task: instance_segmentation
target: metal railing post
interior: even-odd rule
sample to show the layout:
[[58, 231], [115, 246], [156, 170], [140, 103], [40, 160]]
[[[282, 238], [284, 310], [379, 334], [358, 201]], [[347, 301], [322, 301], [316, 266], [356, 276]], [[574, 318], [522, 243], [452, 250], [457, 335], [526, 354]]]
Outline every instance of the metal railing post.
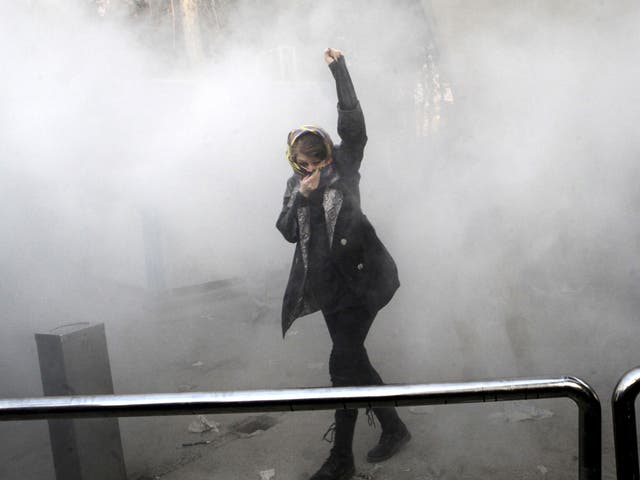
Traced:
[[640, 476], [638, 456], [638, 447], [636, 425], [635, 401], [640, 391], [640, 367], [636, 367], [624, 374], [615, 387], [611, 402], [612, 406], [616, 468], [618, 480], [639, 480]]
[[316, 388], [220, 392], [193, 392], [173, 394], [109, 395], [12, 399], [0, 400], [0, 421], [60, 418], [125, 417], [213, 413], [295, 411], [344, 408], [370, 408], [376, 406], [401, 406], [491, 402], [553, 398], [571, 398], [579, 408], [579, 479], [584, 480], [601, 480], [601, 411], [600, 402], [596, 394], [588, 384], [574, 377], [558, 377], [560, 378], [499, 380], [476, 382], [411, 385], [392, 385], [365, 387]]

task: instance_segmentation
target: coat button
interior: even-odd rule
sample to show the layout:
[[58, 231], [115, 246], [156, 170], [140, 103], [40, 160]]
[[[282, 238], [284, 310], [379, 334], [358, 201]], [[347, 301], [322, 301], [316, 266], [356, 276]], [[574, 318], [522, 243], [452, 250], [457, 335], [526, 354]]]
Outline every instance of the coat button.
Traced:
[[345, 246], [345, 244], [346, 246], [348, 242], [346, 238], [342, 238], [340, 241], [341, 245]]
[[364, 267], [365, 266], [361, 263], [360, 262], [357, 266], [358, 271], [359, 270], [362, 270]]

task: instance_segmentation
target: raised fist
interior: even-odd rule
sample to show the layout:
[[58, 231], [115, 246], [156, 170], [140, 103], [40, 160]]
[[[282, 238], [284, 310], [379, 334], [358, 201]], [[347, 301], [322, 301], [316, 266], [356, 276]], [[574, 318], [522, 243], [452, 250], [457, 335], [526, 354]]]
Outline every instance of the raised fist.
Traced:
[[342, 51], [332, 48], [328, 48], [323, 51], [325, 63], [329, 64], [336, 60], [340, 57], [342, 56]]

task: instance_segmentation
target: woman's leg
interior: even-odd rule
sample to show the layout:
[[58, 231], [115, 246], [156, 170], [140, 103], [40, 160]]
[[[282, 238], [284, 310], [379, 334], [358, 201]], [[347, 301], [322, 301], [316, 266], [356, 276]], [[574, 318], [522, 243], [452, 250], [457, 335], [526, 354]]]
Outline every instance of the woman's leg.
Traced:
[[[330, 360], [330, 373], [333, 386], [350, 386], [383, 385], [382, 379], [371, 363], [364, 344], [369, 331], [375, 317], [369, 310], [363, 307], [354, 307], [326, 315], [325, 318], [333, 344]], [[388, 431], [393, 430], [401, 422], [394, 407], [373, 408], [373, 410], [383, 429]]]
[[[356, 366], [361, 355], [356, 352], [360, 347], [364, 348], [362, 344], [366, 335], [367, 327], [365, 333], [360, 323], [349, 309], [331, 313], [325, 313], [324, 317], [333, 343], [329, 361], [329, 369], [332, 385], [338, 387], [359, 385], [359, 374], [360, 368]], [[335, 440], [332, 453], [342, 455], [352, 455], [353, 435], [358, 414], [358, 409], [337, 409], [335, 413]]]
[[[333, 344], [329, 367], [332, 382], [333, 386], [349, 386], [382, 385], [382, 379], [371, 363], [364, 345], [367, 336], [375, 316], [363, 307], [355, 307], [324, 315]], [[395, 408], [391, 407], [373, 408], [373, 411], [382, 426], [382, 436], [379, 444], [369, 452], [368, 459], [372, 461], [381, 461], [393, 455], [410, 437], [405, 425], [400, 419]], [[351, 450], [352, 441], [357, 415], [357, 410], [336, 410], [336, 449], [339, 443], [341, 448]]]
[[[333, 343], [329, 363], [329, 367], [332, 385], [336, 387], [358, 385], [360, 367], [355, 367], [356, 359], [362, 354], [354, 354], [354, 350], [358, 350], [358, 345], [362, 345], [371, 323], [363, 329], [361, 322], [356, 321], [357, 316], [342, 311], [334, 313], [323, 312]], [[335, 419], [333, 439], [334, 443], [329, 457], [317, 472], [309, 480], [339, 480], [351, 478], [355, 470], [352, 448], [354, 431], [358, 413], [357, 409], [337, 409], [335, 413]]]
[[352, 307], [333, 312], [324, 314], [328, 330], [333, 344], [330, 359], [329, 367], [331, 379], [334, 386], [377, 385], [382, 383], [381, 378], [370, 363], [364, 344], [375, 315], [370, 313], [365, 307]]

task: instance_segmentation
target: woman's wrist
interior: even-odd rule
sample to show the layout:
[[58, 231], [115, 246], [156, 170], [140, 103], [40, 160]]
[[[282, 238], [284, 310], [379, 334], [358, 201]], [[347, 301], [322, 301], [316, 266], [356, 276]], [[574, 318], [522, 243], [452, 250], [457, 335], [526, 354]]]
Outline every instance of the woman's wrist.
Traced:
[[358, 99], [349, 73], [346, 66], [344, 56], [341, 56], [335, 61], [328, 65], [336, 82], [336, 88], [339, 105], [342, 110], [351, 110], [356, 108], [358, 103]]

